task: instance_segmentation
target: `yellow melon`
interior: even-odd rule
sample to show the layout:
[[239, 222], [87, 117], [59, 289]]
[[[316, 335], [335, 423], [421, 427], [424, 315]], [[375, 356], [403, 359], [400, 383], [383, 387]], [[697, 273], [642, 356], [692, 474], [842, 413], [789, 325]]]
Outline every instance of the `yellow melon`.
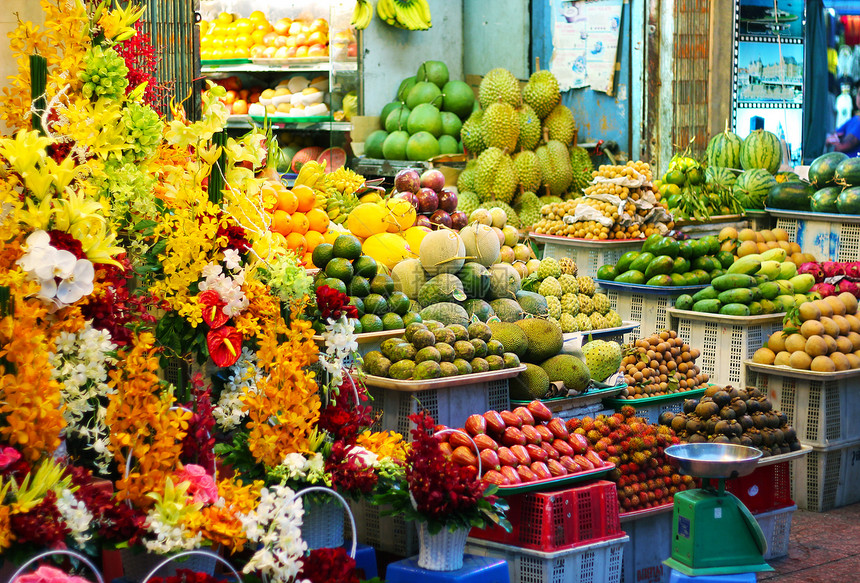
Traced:
[[356, 236], [364, 239], [376, 234], [386, 232], [388, 225], [386, 218], [388, 214], [388, 210], [384, 206], [373, 203], [361, 203], [349, 215], [347, 222], [347, 228]]
[[393, 269], [396, 264], [404, 259], [417, 257], [417, 254], [413, 252], [406, 240], [397, 234], [383, 232], [372, 235], [365, 240], [362, 245], [362, 252], [375, 260], [389, 269]]
[[417, 213], [414, 206], [407, 199], [400, 199], [392, 198], [385, 201], [385, 206], [388, 212], [386, 219], [388, 232], [397, 233], [410, 229], [414, 225]]

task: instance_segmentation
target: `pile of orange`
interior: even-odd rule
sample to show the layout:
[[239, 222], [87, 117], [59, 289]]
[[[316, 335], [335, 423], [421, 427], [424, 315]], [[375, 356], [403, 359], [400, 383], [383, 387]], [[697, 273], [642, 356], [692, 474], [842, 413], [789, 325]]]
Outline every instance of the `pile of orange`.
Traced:
[[320, 243], [327, 242], [326, 237], [330, 220], [325, 210], [315, 207], [316, 198], [313, 189], [304, 185], [299, 185], [290, 190], [282, 182], [270, 181], [263, 186], [262, 193], [264, 205], [273, 212], [270, 230], [284, 237], [285, 241], [284, 245], [295, 252], [298, 256], [304, 258], [306, 264], [310, 266], [310, 257], [313, 251]]
[[258, 10], [247, 17], [236, 18], [233, 14], [222, 12], [212, 21], [201, 21], [200, 55], [202, 60], [242, 59], [253, 58], [296, 58], [329, 56], [328, 22], [321, 18], [314, 20], [293, 20], [289, 18], [282, 18], [271, 24], [264, 13]]

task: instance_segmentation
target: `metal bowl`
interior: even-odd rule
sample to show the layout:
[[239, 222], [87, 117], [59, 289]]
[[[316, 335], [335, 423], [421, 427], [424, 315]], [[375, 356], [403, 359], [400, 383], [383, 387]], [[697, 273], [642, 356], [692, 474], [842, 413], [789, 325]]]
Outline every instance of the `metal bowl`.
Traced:
[[715, 479], [722, 478], [734, 478], [747, 475], [753, 472], [759, 460], [763, 455], [761, 451], [755, 448], [733, 444], [713, 443], [697, 443], [689, 444], [673, 445], [665, 449], [665, 453], [669, 459], [671, 464], [679, 469], [681, 473], [695, 477]]

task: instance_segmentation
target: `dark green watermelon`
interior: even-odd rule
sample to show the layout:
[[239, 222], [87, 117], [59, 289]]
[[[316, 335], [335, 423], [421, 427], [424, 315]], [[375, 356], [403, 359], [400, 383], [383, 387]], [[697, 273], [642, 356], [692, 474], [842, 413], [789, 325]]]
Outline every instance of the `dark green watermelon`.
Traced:
[[771, 208], [791, 210], [810, 210], [810, 200], [814, 192], [813, 188], [809, 184], [797, 181], [778, 184], [771, 188], [768, 194], [766, 202], [766, 206]]
[[830, 213], [838, 213], [837, 200], [842, 188], [835, 186], [830, 186], [817, 190], [812, 197], [810, 207], [813, 212]]
[[737, 179], [737, 175], [733, 171], [726, 167], [710, 166], [706, 170], [706, 184], [714, 192], [718, 192], [725, 189], [731, 191], [736, 183]]
[[833, 180], [837, 185], [844, 186], [860, 186], [860, 158], [848, 158], [840, 162], [836, 168]]
[[760, 209], [764, 208], [765, 199], [772, 188], [777, 184], [775, 179], [769, 171], [764, 169], [755, 169], [743, 172], [737, 180], [733, 190], [734, 196], [745, 209]]
[[839, 213], [843, 214], [860, 215], [860, 186], [855, 186], [844, 190], [840, 193], [837, 199], [837, 206]]
[[831, 152], [818, 157], [813, 161], [808, 170], [808, 178], [811, 184], [816, 188], [821, 188], [832, 185], [832, 183], [837, 166], [849, 156], [841, 152]]

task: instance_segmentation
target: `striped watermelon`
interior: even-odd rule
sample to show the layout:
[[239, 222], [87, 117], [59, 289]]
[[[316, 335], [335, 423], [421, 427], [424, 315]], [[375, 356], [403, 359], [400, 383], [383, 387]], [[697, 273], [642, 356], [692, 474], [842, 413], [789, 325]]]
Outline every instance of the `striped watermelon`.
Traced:
[[860, 186], [860, 158], [848, 158], [842, 161], [836, 168], [834, 176], [834, 183], [841, 186]]
[[705, 151], [707, 165], [726, 168], [740, 169], [740, 152], [742, 141], [737, 135], [727, 130], [712, 137]]
[[764, 169], [754, 169], [741, 174], [736, 183], [733, 190], [735, 197], [745, 209], [763, 209], [765, 200], [769, 192], [777, 183], [775, 179], [771, 173]]
[[844, 214], [860, 214], [860, 187], [854, 186], [856, 187], [847, 188], [840, 193], [837, 199], [837, 205], [839, 213]]
[[710, 187], [713, 192], [718, 192], [726, 189], [731, 190], [734, 186], [737, 180], [736, 173], [726, 167], [708, 166], [706, 170], [706, 184]]
[[743, 170], [764, 169], [771, 174], [775, 174], [781, 165], [781, 148], [780, 141], [775, 134], [764, 130], [754, 130], [744, 140], [740, 149], [740, 162]]

